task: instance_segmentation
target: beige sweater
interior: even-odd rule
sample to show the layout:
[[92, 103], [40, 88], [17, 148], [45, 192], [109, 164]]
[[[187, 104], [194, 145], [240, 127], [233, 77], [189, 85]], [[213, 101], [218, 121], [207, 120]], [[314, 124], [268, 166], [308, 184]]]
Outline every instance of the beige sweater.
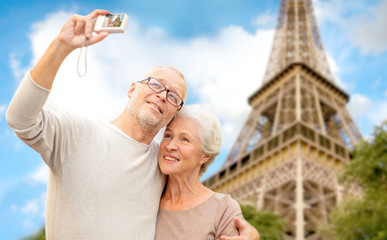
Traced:
[[221, 235], [234, 236], [238, 236], [238, 231], [234, 224], [233, 219], [235, 217], [243, 218], [239, 204], [234, 200], [228, 194], [214, 193], [210, 198], [196, 207], [182, 211], [169, 211], [162, 208], [159, 209], [156, 231], [156, 240], [210, 240], [219, 239]]
[[7, 122], [21, 140], [37, 151], [50, 169], [47, 193], [46, 212], [46, 236], [48, 240], [91, 239], [95, 240], [106, 239], [154, 239], [156, 220], [160, 197], [165, 183], [165, 178], [161, 173], [157, 165], [158, 143], [152, 142], [149, 146], [133, 140], [111, 124], [90, 121], [80, 116], [76, 116], [61, 112], [53, 112], [42, 109], [50, 91], [39, 87], [27, 72], [9, 107], [7, 113]]

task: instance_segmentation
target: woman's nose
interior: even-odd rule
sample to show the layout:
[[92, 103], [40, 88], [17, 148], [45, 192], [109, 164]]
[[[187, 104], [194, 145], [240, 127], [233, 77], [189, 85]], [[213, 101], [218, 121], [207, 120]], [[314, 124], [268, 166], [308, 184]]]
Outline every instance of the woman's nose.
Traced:
[[172, 151], [177, 149], [177, 145], [175, 140], [171, 139], [173, 140], [169, 141], [167, 145], [166, 146], [166, 147], [168, 151]]

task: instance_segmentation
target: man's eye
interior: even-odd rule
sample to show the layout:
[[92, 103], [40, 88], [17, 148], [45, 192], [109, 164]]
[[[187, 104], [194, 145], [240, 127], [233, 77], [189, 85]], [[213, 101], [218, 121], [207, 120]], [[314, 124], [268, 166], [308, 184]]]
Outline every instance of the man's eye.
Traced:
[[169, 92], [169, 97], [174, 100], [176, 100], [177, 97], [175, 96], [177, 95], [172, 92]]
[[189, 142], [189, 139], [187, 138], [182, 138], [182, 141], [185, 142]]
[[151, 85], [151, 86], [157, 89], [160, 88], [161, 88], [161, 84], [160, 84], [156, 82], [153, 82], [149, 84]]

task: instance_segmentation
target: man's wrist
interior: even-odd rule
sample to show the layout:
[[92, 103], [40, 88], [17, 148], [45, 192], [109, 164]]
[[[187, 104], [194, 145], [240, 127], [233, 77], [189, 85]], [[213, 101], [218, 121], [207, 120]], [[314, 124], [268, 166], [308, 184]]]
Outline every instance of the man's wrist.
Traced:
[[66, 45], [57, 38], [55, 38], [51, 43], [49, 47], [35, 66], [31, 69], [30, 73], [33, 80], [40, 86], [47, 89], [51, 89], [53, 81], [58, 70], [64, 60], [71, 51]]
[[63, 59], [74, 50], [76, 49], [74, 48], [73, 48], [67, 43], [59, 36], [57, 36], [53, 41], [51, 44], [52, 50], [53, 50], [61, 56], [63, 57]]

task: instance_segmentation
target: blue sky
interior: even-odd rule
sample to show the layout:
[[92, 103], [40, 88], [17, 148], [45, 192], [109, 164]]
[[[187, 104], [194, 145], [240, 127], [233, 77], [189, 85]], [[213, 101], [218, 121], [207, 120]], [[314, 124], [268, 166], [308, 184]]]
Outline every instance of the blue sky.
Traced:
[[[0, 235], [2, 239], [18, 239], [35, 231], [43, 225], [47, 170], [38, 154], [22, 143], [7, 126], [5, 119], [5, 111], [25, 71], [31, 68], [72, 13], [84, 15], [96, 8], [106, 9], [114, 13], [127, 13], [130, 19], [125, 33], [112, 35], [99, 44], [89, 48], [87, 57], [88, 63], [88, 74], [83, 78], [78, 78], [76, 71], [76, 61], [79, 51], [73, 52], [66, 60], [58, 73], [47, 107], [53, 109], [80, 112], [96, 119], [109, 120], [118, 115], [126, 102], [126, 93], [131, 83], [150, 67], [157, 64], [170, 64], [181, 70], [187, 78], [189, 95], [188, 103], [204, 103], [210, 105], [221, 118], [223, 129], [223, 149], [217, 160], [209, 169], [204, 178], [214, 173], [221, 165], [251, 110], [247, 103], [248, 96], [260, 87], [274, 36], [279, 0], [208, 0], [180, 1], [176, 0], [154, 1], [147, 0], [103, 1], [80, 0], [76, 1], [6, 0], [0, 2], [0, 24], [2, 36], [0, 40], [0, 182]], [[314, 0], [314, 6], [322, 40], [336, 83], [351, 96], [348, 109], [364, 137], [369, 135], [374, 125], [387, 118], [387, 14], [387, 0]]]

